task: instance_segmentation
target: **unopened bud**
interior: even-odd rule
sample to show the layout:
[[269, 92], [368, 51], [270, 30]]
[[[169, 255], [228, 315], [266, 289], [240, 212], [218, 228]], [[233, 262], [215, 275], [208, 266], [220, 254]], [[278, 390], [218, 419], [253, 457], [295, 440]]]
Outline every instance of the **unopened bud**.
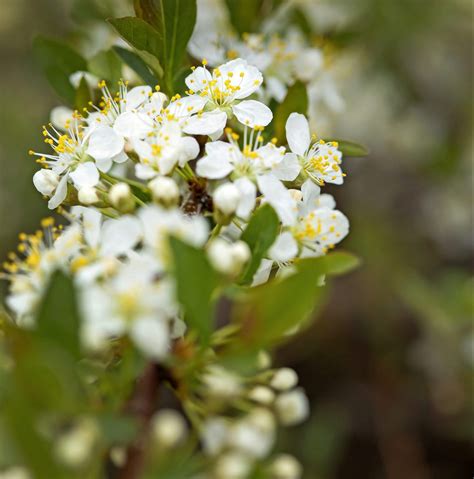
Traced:
[[14, 466], [7, 469], [0, 471], [0, 479], [32, 479], [32, 477], [26, 468], [19, 466]]
[[80, 424], [67, 433], [62, 435], [58, 441], [55, 448], [57, 456], [61, 462], [71, 467], [78, 467], [82, 465], [90, 458], [98, 436], [98, 432], [96, 424], [91, 420], [83, 420]]
[[33, 181], [34, 185], [39, 192], [43, 195], [47, 196], [51, 196], [57, 186], [59, 182], [59, 177], [56, 173], [51, 170], [47, 169], [41, 169], [35, 173], [33, 177]]
[[215, 468], [215, 475], [217, 479], [245, 479], [247, 478], [251, 468], [251, 464], [248, 457], [246, 455], [239, 453], [228, 453], [221, 456], [217, 462]]
[[277, 456], [271, 465], [270, 471], [271, 469], [272, 478], [277, 479], [300, 479], [302, 474], [302, 468], [299, 462], [292, 456], [288, 454], [282, 454]]
[[172, 178], [166, 177], [157, 177], [151, 181], [148, 185], [153, 197], [154, 201], [160, 204], [165, 207], [172, 207], [177, 205], [179, 201], [180, 195], [179, 189], [177, 184]]
[[251, 254], [249, 247], [245, 242], [241, 241], [232, 244], [222, 239], [216, 238], [210, 244], [208, 250], [208, 256], [211, 263], [216, 270], [226, 275], [237, 276], [241, 271], [250, 258]]
[[215, 221], [220, 224], [228, 224], [235, 213], [238, 207], [241, 195], [237, 187], [231, 183], [226, 183], [221, 185], [215, 190], [213, 195], [214, 213]]
[[286, 392], [278, 396], [275, 402], [276, 411], [280, 420], [283, 425], [294, 425], [302, 422], [309, 416], [309, 403], [307, 398], [302, 389], [296, 389], [289, 392]]
[[275, 397], [275, 393], [269, 388], [265, 386], [257, 386], [250, 390], [248, 395], [249, 399], [261, 404], [266, 405], [270, 405], [274, 401]]
[[293, 369], [289, 368], [281, 368], [276, 371], [271, 381], [270, 385], [275, 389], [281, 391], [285, 391], [293, 388], [297, 385], [298, 381], [298, 377], [296, 373]]
[[78, 195], [79, 202], [85, 205], [91, 205], [100, 201], [98, 195], [97, 190], [95, 187], [89, 186], [84, 186], [79, 190]]
[[176, 411], [170, 409], [166, 409], [158, 412], [152, 419], [152, 432], [153, 436], [159, 445], [166, 447], [173, 447], [183, 440], [186, 434], [186, 424], [182, 416]]
[[112, 206], [118, 211], [122, 213], [128, 213], [134, 210], [135, 206], [135, 201], [133, 197], [131, 189], [129, 185], [125, 183], [117, 183], [110, 188], [109, 195], [109, 200]]

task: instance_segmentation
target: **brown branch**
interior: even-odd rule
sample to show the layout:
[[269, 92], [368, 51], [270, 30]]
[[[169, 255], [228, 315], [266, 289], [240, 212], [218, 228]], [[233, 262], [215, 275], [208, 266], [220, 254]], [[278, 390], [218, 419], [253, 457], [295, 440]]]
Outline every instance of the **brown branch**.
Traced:
[[138, 479], [143, 471], [150, 421], [155, 412], [158, 398], [158, 393], [161, 380], [159, 368], [155, 363], [148, 363], [145, 368], [143, 373], [138, 380], [132, 396], [126, 407], [126, 413], [138, 419], [140, 425], [138, 435], [135, 441], [126, 449], [126, 462], [120, 469], [117, 476], [118, 479]]

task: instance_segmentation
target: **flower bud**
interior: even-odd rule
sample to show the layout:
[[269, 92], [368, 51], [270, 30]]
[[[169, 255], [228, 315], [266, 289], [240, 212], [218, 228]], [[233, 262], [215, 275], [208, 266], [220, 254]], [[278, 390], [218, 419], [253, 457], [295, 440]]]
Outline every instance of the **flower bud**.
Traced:
[[292, 456], [288, 454], [281, 454], [276, 457], [271, 466], [270, 471], [271, 469], [272, 478], [277, 479], [300, 479], [302, 474], [302, 468], [299, 462]]
[[214, 213], [214, 218], [217, 223], [225, 225], [229, 223], [236, 211], [240, 200], [240, 193], [237, 187], [231, 183], [226, 183], [221, 185], [215, 190], [213, 195]]
[[215, 477], [218, 479], [245, 479], [247, 478], [251, 468], [251, 464], [248, 458], [243, 454], [231, 452], [221, 456], [217, 462], [215, 468]]
[[307, 398], [302, 389], [296, 389], [290, 392], [286, 392], [278, 396], [275, 402], [275, 406], [278, 417], [283, 425], [295, 425], [305, 420], [309, 414], [309, 403]]
[[223, 239], [217, 238], [212, 241], [209, 246], [207, 251], [210, 262], [216, 270], [224, 274], [232, 276], [237, 276], [242, 270], [244, 266], [250, 258], [251, 254], [249, 247], [245, 242], [239, 241], [233, 244], [229, 243]]
[[134, 210], [135, 206], [135, 201], [132, 194], [131, 189], [129, 185], [125, 183], [117, 183], [111, 187], [109, 193], [108, 197], [111, 204], [116, 210], [122, 213], [128, 213]]
[[79, 190], [78, 195], [79, 202], [85, 205], [91, 205], [95, 203], [99, 202], [99, 199], [96, 188], [91, 186], [84, 186]]
[[158, 177], [149, 182], [148, 186], [151, 191], [154, 201], [160, 204], [165, 207], [172, 207], [177, 205], [179, 201], [180, 195], [179, 189], [177, 184], [172, 178], [166, 177]]
[[169, 409], [164, 409], [155, 414], [152, 420], [152, 435], [158, 444], [167, 448], [173, 447], [183, 440], [186, 434], [186, 424], [182, 416], [176, 411]]
[[260, 350], [257, 357], [257, 365], [259, 369], [263, 370], [269, 368], [271, 365], [271, 358], [270, 354], [266, 351], [262, 350]]
[[249, 399], [261, 404], [266, 405], [270, 405], [274, 401], [275, 397], [275, 393], [269, 388], [265, 386], [257, 386], [250, 390], [248, 394]]
[[273, 388], [281, 391], [285, 391], [293, 388], [297, 385], [298, 381], [298, 377], [296, 373], [293, 369], [289, 368], [282, 368], [277, 370], [274, 375], [270, 383]]
[[240, 377], [219, 366], [210, 366], [203, 378], [203, 382], [211, 395], [222, 397], [231, 397], [240, 394], [241, 390], [241, 381]]
[[60, 437], [55, 448], [56, 455], [61, 462], [71, 467], [78, 467], [82, 465], [90, 458], [98, 436], [98, 432], [97, 427], [94, 421], [88, 419], [84, 420], [70, 431]]
[[47, 169], [41, 169], [34, 174], [33, 179], [33, 183], [36, 188], [42, 195], [47, 196], [51, 196], [56, 188], [59, 182], [59, 177], [56, 173], [51, 170]]

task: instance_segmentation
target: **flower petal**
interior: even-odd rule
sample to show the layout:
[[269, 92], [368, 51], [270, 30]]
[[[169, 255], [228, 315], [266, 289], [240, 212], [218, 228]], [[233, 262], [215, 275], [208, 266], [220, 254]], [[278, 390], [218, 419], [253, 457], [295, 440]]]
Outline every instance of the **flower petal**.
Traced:
[[272, 175], [266, 175], [257, 177], [258, 186], [265, 199], [276, 211], [282, 222], [285, 226], [289, 226], [295, 224], [297, 213], [296, 203], [291, 194], [280, 181]]
[[88, 154], [99, 161], [109, 159], [119, 154], [124, 149], [124, 139], [109, 126], [100, 126], [93, 130], [89, 139], [89, 145], [87, 151]]
[[199, 92], [207, 87], [209, 81], [213, 79], [209, 71], [203, 67], [199, 66], [191, 74], [186, 77], [185, 82], [187, 86], [190, 90]]
[[152, 90], [150, 86], [138, 86], [133, 88], [126, 94], [125, 99], [125, 105], [126, 111], [130, 111], [133, 109], [135, 109], [148, 100]]
[[290, 232], [285, 232], [278, 236], [276, 240], [269, 250], [269, 254], [270, 258], [276, 261], [281, 262], [286, 262], [292, 259], [296, 256], [298, 252], [298, 248], [297, 243], [293, 236]]
[[286, 125], [286, 135], [289, 146], [292, 152], [304, 157], [310, 145], [310, 131], [308, 121], [304, 115], [297, 113], [292, 113], [288, 118]]
[[143, 318], [140, 318], [133, 323], [130, 333], [133, 340], [138, 347], [145, 355], [155, 359], [161, 359], [168, 353], [169, 347], [169, 328], [165, 322], [153, 317], [147, 317]]
[[273, 117], [273, 113], [267, 106], [260, 102], [255, 100], [245, 100], [236, 105], [233, 106], [232, 109], [239, 122], [252, 128], [256, 126], [265, 126], [269, 124]]
[[257, 190], [255, 184], [247, 178], [238, 178], [233, 184], [240, 190], [241, 196], [236, 212], [237, 216], [243, 219], [248, 219], [255, 205], [256, 201], [256, 196]]
[[213, 135], [219, 132], [222, 132], [227, 122], [227, 114], [217, 109], [212, 111], [190, 117], [184, 124], [183, 131], [186, 133], [194, 135]]
[[99, 173], [96, 166], [93, 162], [88, 162], [84, 163], [81, 163], [70, 175], [76, 189], [80, 189], [84, 187], [92, 187], [96, 185], [99, 181]]
[[138, 242], [142, 235], [140, 221], [134, 217], [128, 216], [124, 216], [116, 220], [109, 220], [105, 222], [102, 228], [101, 243], [101, 253], [104, 255], [116, 256], [128, 253]]
[[272, 173], [279, 179], [283, 181], [292, 181], [296, 179], [299, 174], [301, 170], [301, 166], [299, 162], [296, 154], [292, 153], [286, 153], [281, 162], [276, 165], [272, 170]]
[[48, 209], [55, 209], [63, 202], [67, 195], [68, 174], [65, 174], [61, 179], [56, 189], [54, 194], [51, 198], [48, 203]]
[[144, 138], [153, 128], [153, 123], [150, 117], [145, 114], [130, 111], [126, 111], [118, 116], [113, 127], [114, 131], [124, 138]]

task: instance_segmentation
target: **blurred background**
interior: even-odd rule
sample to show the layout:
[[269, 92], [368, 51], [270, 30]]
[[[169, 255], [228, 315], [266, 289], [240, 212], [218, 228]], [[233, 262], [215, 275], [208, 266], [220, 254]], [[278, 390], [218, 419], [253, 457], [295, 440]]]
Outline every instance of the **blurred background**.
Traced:
[[[333, 74], [345, 104], [345, 112], [324, 117], [323, 128], [334, 137], [353, 139], [370, 147], [368, 158], [347, 160], [344, 166], [348, 175], [344, 187], [327, 190], [336, 196], [339, 208], [351, 219], [352, 233], [343, 246], [364, 260], [360, 270], [335, 282], [329, 302], [309, 332], [278, 352], [277, 362], [296, 368], [312, 401], [312, 420], [281, 437], [281, 446], [304, 461], [308, 479], [365, 478], [446, 479], [472, 476], [474, 330], [473, 326], [472, 233], [472, 5], [471, 0], [299, 0], [314, 33], [325, 38], [334, 52]], [[42, 147], [41, 125], [48, 121], [49, 110], [60, 103], [32, 58], [31, 41], [37, 33], [67, 38], [90, 57], [94, 45], [105, 46], [111, 39], [107, 25], [80, 17], [86, 4], [98, 19], [113, 11], [116, 16], [127, 12], [128, 5], [122, 1], [0, 0], [0, 59], [3, 67], [0, 79], [0, 219], [0, 257], [16, 246], [18, 232], [35, 230], [40, 218], [48, 213], [45, 204], [30, 181], [36, 166], [26, 151]]]

